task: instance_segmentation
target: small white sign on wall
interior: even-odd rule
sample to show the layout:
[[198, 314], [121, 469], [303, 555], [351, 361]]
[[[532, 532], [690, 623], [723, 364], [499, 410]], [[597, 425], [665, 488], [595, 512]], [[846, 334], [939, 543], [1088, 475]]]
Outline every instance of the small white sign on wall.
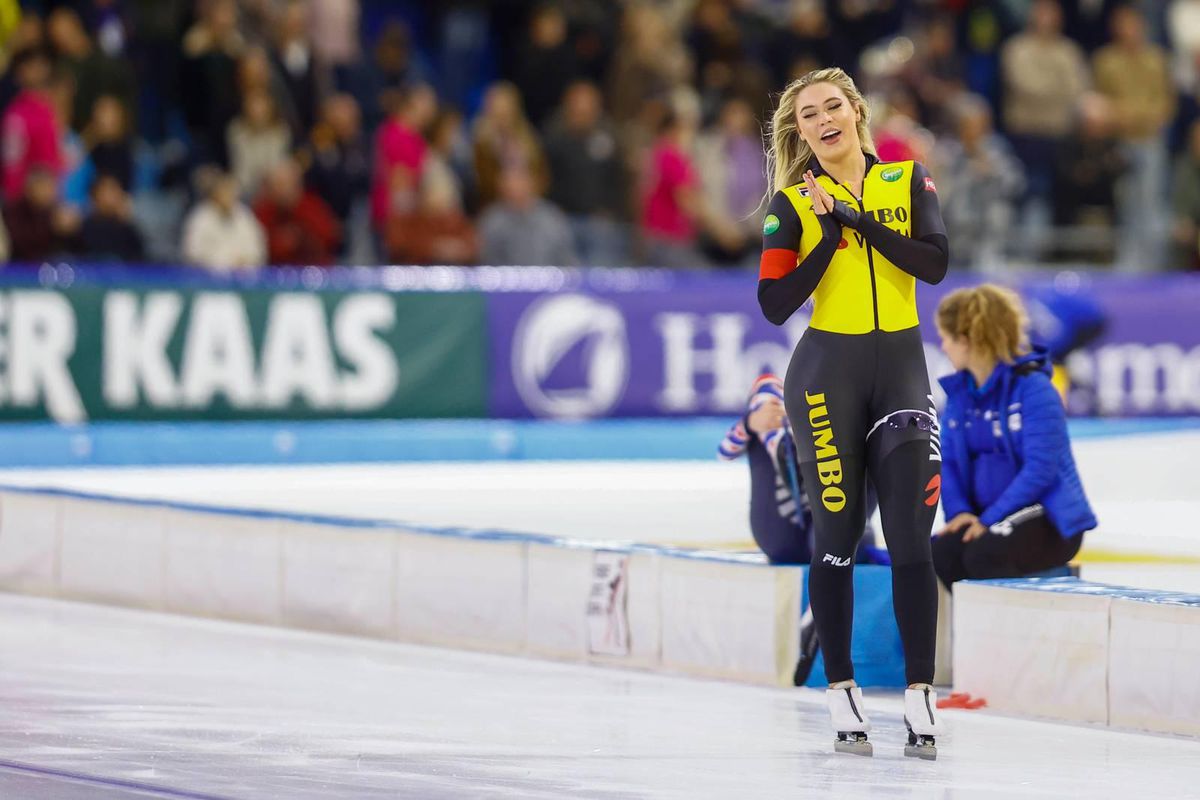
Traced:
[[610, 551], [595, 551], [593, 560], [592, 583], [586, 611], [589, 642], [589, 650], [592, 654], [626, 656], [630, 654], [630, 639], [627, 608], [627, 591], [629, 554]]

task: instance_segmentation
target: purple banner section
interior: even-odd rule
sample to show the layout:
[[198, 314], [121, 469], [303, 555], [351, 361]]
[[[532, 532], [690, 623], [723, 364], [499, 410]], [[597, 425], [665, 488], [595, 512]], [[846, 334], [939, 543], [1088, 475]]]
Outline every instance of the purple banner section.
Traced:
[[[663, 275], [660, 271], [654, 281], [596, 287], [582, 281], [560, 291], [492, 293], [488, 300], [491, 359], [491, 414], [495, 417], [572, 419], [730, 414], [742, 411], [751, 382], [764, 371], [785, 374], [794, 346], [808, 325], [807, 307], [779, 328], [763, 320], [756, 299], [756, 276], [748, 273]], [[1200, 413], [1200, 276], [1127, 277], [1064, 272], [1004, 281], [1026, 299], [1035, 338], [1062, 354], [1071, 379], [1069, 410], [1076, 415], [1175, 415]], [[933, 316], [938, 302], [949, 290], [984, 282], [978, 275], [953, 275], [937, 287], [922, 286], [919, 291], [920, 316], [931, 379], [950, 371], [939, 347]]]

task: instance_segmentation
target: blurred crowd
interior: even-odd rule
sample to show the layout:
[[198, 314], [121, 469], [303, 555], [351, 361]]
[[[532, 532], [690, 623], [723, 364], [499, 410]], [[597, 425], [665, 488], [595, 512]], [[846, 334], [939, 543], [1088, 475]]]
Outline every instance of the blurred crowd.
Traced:
[[439, 0], [0, 0], [3, 226], [0, 255], [13, 262], [57, 260], [183, 263], [218, 271], [287, 264], [448, 264], [736, 267], [757, 264], [764, 182], [762, 126], [775, 94], [790, 80], [819, 65], [844, 65], [868, 93], [881, 158], [922, 160], [935, 175], [955, 265], [990, 272], [1033, 263], [1101, 264], [1134, 271], [1197, 267], [1200, 253], [1200, 0], [1150, 0], [1130, 6], [1107, 0], [626, 0]]

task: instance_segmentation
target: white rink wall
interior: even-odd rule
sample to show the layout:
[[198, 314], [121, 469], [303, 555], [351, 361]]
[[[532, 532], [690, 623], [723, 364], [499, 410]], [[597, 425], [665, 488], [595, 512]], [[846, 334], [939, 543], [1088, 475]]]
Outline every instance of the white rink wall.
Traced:
[[953, 627], [953, 665], [955, 689], [987, 698], [990, 708], [1020, 715], [1200, 736], [1200, 595], [1123, 588], [1066, 579], [1045, 581], [1019, 580], [965, 582], [955, 587]]
[[[408, 528], [404, 525], [221, 510], [161, 502], [143, 502], [60, 491], [0, 489], [0, 588], [6, 591], [441, 646], [640, 667], [768, 685], [790, 685], [798, 639], [801, 568], [768, 567], [760, 555], [695, 552], [647, 546], [573, 542], [513, 534]], [[624, 568], [617, 602], [597, 591], [596, 564], [615, 560]], [[603, 641], [592, 629], [597, 624], [623, 632], [614, 641]], [[598, 599], [604, 611], [589, 619], [589, 604]]]

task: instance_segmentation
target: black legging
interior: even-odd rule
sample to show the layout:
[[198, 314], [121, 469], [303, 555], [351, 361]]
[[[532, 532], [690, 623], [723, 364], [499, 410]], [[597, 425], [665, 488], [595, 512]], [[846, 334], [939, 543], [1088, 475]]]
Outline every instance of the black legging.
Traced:
[[864, 482], [868, 474], [877, 491], [884, 534], [893, 564], [893, 603], [906, 661], [907, 683], [932, 683], [936, 634], [937, 594], [929, 538], [940, 489], [940, 453], [931, 433], [934, 422], [920, 334], [914, 327], [906, 331], [845, 335], [809, 329], [796, 349], [785, 382], [785, 403], [796, 434], [802, 473], [812, 507], [815, 541], [809, 576], [810, 599], [830, 684], [855, 677], [850, 654], [853, 612], [852, 557], [865, 525]]
[[958, 580], [1020, 577], [1067, 564], [1079, 551], [1083, 537], [1082, 533], [1064, 539], [1040, 505], [1036, 505], [1018, 511], [998, 523], [977, 539], [964, 543], [962, 532], [935, 537], [932, 546], [932, 557], [937, 576], [948, 589]]

